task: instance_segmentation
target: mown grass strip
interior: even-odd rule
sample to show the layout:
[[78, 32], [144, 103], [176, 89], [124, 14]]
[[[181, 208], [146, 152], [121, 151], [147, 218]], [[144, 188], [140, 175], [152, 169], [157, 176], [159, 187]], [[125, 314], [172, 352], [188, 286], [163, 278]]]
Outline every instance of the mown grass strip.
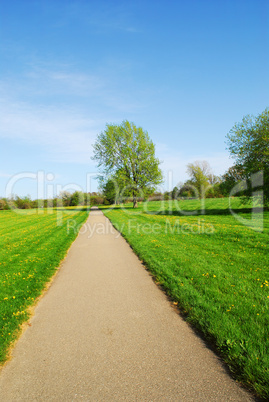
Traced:
[[[127, 240], [138, 255], [154, 275], [156, 279], [179, 306], [188, 321], [205, 334], [214, 344], [230, 367], [236, 378], [265, 398], [269, 396], [269, 339], [268, 335], [269, 321], [269, 212], [264, 213], [264, 232], [257, 232], [245, 226], [228, 213], [228, 200], [207, 200], [205, 215], [180, 216], [174, 204], [149, 202], [146, 213], [142, 204], [136, 211], [126, 205], [124, 210], [118, 207], [111, 210], [103, 209], [106, 215]], [[199, 201], [183, 201], [181, 205], [185, 211], [194, 211], [199, 208]], [[244, 219], [251, 219], [244, 206], [240, 215]], [[241, 208], [238, 200], [233, 200], [239, 213]]]
[[82, 225], [88, 217], [88, 210], [67, 211], [51, 210], [40, 211], [21, 211], [17, 212], [7, 211], [0, 211], [0, 364], [6, 360], [8, 349], [13, 340], [16, 339], [21, 324], [28, 319], [29, 315], [28, 309], [42, 292], [46, 284], [52, 277], [71, 244], [75, 240], [77, 233], [73, 230], [68, 231], [68, 222], [72, 219], [72, 227]]

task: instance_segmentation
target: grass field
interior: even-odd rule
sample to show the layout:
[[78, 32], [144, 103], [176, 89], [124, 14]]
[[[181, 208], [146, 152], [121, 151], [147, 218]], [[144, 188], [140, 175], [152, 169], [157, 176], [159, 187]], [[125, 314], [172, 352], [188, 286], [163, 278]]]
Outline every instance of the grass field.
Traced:
[[42, 292], [45, 286], [56, 270], [76, 236], [73, 230], [67, 231], [69, 219], [75, 220], [78, 225], [83, 223], [88, 215], [88, 211], [62, 211], [49, 209], [44, 211], [28, 210], [21, 210], [16, 213], [11, 211], [0, 211], [0, 364], [5, 361], [8, 349], [12, 341], [17, 337], [20, 324], [27, 320], [29, 314], [28, 309]]
[[[124, 236], [141, 259], [153, 274], [157, 281], [166, 291], [178, 306], [188, 321], [198, 328], [217, 349], [227, 363], [236, 378], [265, 398], [269, 396], [269, 250], [269, 212], [264, 212], [264, 228], [262, 232], [255, 231], [241, 223], [229, 212], [227, 199], [208, 199], [205, 205], [205, 215], [200, 213], [201, 206], [199, 201], [181, 201], [177, 204], [170, 201], [164, 202], [151, 202], [145, 205], [141, 204], [134, 211], [129, 205], [112, 209], [102, 208], [105, 214]], [[249, 206], [243, 205], [235, 198], [232, 202], [233, 210], [243, 219], [250, 223], [251, 219], [258, 224], [262, 214], [251, 215]]]

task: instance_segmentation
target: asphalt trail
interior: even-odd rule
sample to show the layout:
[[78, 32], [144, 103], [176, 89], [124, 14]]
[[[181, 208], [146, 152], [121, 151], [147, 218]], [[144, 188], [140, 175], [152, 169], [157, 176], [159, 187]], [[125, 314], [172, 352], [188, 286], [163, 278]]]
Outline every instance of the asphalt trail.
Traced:
[[93, 210], [81, 232], [71, 247], [67, 256], [51, 286], [39, 303], [31, 320], [31, 324], [20, 338], [13, 351], [11, 359], [0, 372], [0, 401], [9, 401], [196, 401], [248, 401], [255, 400], [230, 377], [217, 357], [180, 317], [125, 241], [112, 227], [101, 211]]

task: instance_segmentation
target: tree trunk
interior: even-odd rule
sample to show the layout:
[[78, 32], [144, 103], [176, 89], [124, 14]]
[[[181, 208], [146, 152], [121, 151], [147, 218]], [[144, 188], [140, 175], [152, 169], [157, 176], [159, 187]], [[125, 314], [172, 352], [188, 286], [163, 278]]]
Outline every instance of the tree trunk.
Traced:
[[137, 206], [137, 198], [135, 194], [133, 194], [133, 208], [136, 208]]

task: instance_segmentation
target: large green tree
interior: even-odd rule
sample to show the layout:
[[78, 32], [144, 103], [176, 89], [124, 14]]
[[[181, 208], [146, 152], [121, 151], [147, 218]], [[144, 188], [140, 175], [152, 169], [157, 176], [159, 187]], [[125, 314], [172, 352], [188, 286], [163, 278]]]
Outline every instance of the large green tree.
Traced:
[[140, 127], [136, 127], [134, 123], [131, 123], [126, 120], [121, 125], [107, 124], [105, 130], [99, 134], [93, 147], [94, 151], [93, 159], [98, 161], [98, 167], [102, 169], [103, 174], [117, 179], [119, 188], [131, 192], [133, 199], [133, 206], [136, 207], [138, 195], [147, 194], [149, 189], [153, 191], [163, 180], [161, 171], [159, 166], [160, 162], [155, 155], [155, 147], [147, 132]]
[[[253, 175], [259, 171], [262, 175], [262, 179], [263, 183], [262, 187], [263, 191], [265, 204], [269, 205], [269, 110], [267, 107], [263, 112], [256, 117], [250, 116], [245, 116], [240, 123], [236, 123], [227, 135], [227, 144], [231, 154], [234, 157], [236, 170], [240, 172], [242, 179], [245, 179], [248, 183], [247, 195], [251, 196], [253, 189], [253, 182], [251, 182]], [[260, 179], [259, 184], [262, 184]]]

